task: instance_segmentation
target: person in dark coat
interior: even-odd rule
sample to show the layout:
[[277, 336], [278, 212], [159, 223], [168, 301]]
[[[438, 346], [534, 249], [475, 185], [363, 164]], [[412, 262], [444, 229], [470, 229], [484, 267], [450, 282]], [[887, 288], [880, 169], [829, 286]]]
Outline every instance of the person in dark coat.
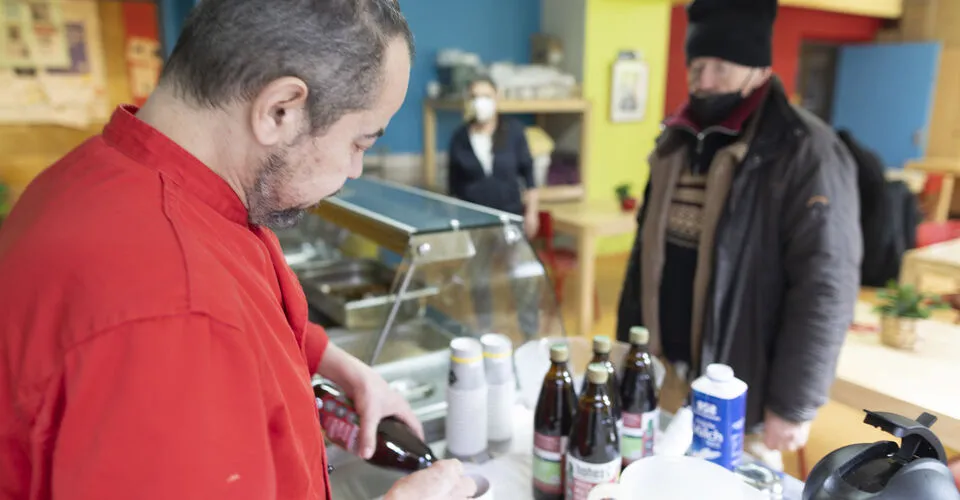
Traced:
[[[524, 232], [528, 238], [534, 238], [539, 228], [538, 200], [533, 171], [533, 161], [526, 138], [524, 127], [519, 121], [497, 114], [497, 90], [492, 80], [481, 77], [469, 85], [470, 96], [465, 113], [466, 122], [455, 131], [450, 143], [448, 155], [448, 191], [450, 195], [462, 200], [522, 216]], [[485, 231], [478, 234], [475, 244], [488, 247], [487, 251], [478, 252], [467, 264], [472, 286], [473, 300], [478, 319], [478, 326], [481, 331], [492, 331], [494, 319], [490, 280], [494, 259], [503, 256], [509, 268], [516, 267], [521, 257], [514, 246], [508, 247], [502, 233]], [[537, 334], [539, 327], [538, 313], [539, 291], [535, 285], [536, 280], [517, 278], [510, 280], [516, 302], [521, 330], [529, 339]]]
[[856, 164], [832, 129], [808, 112], [791, 105], [771, 67], [771, 35], [777, 8], [776, 0], [695, 0], [688, 8], [689, 25], [686, 42], [689, 100], [676, 114], [668, 118], [649, 160], [650, 178], [619, 305], [617, 331], [619, 340], [626, 340], [631, 326], [644, 325], [651, 331], [651, 349], [679, 369], [675, 372], [688, 382], [703, 373], [710, 363], [728, 363], [749, 386], [746, 423], [758, 442], [771, 450], [794, 450], [804, 445], [817, 410], [827, 401], [841, 347], [852, 318], [858, 294], [862, 253]]

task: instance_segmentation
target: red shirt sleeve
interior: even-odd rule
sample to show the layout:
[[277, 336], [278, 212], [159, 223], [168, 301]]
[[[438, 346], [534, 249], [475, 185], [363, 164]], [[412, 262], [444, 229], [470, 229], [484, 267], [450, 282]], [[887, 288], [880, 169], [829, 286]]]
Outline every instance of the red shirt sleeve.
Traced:
[[258, 361], [240, 331], [202, 315], [184, 315], [136, 322], [98, 336], [68, 352], [65, 362], [65, 405], [52, 465], [51, 496], [58, 500], [125, 500], [195, 499], [215, 500], [267, 500], [276, 498], [276, 477], [271, 452], [266, 412], [262, 402]]
[[307, 322], [304, 334], [304, 348], [307, 360], [307, 366], [311, 369], [311, 373], [317, 372], [328, 344], [329, 339], [325, 331], [321, 326], [311, 322]]

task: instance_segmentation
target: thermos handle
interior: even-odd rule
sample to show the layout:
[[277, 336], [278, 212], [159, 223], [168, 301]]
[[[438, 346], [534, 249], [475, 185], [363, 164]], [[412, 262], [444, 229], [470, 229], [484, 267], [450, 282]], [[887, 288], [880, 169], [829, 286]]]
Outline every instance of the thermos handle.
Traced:
[[623, 493], [624, 493], [622, 485], [618, 483], [607, 483], [598, 485], [589, 491], [587, 500], [627, 500]]

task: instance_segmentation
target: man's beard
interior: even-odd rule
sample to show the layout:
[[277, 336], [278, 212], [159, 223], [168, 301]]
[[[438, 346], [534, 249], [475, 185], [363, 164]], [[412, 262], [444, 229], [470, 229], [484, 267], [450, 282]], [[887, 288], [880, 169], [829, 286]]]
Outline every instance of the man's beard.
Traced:
[[263, 225], [273, 229], [283, 229], [292, 227], [302, 220], [306, 212], [306, 208], [298, 207], [282, 207], [279, 197], [279, 187], [289, 184], [290, 178], [285, 152], [284, 151], [269, 154], [263, 161], [253, 187], [247, 194], [249, 218], [250, 223], [256, 225]]

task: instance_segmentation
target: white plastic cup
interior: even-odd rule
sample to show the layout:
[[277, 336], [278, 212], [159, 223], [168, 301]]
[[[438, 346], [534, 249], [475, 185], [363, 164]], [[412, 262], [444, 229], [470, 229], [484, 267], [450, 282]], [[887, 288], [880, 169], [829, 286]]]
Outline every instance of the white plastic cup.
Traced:
[[483, 335], [480, 340], [483, 348], [484, 370], [488, 390], [487, 395], [488, 402], [487, 413], [487, 432], [492, 451], [504, 451], [508, 449], [512, 438], [513, 430], [513, 407], [516, 400], [516, 380], [513, 369], [513, 345], [509, 337], [501, 334], [492, 333]]
[[446, 448], [448, 456], [467, 462], [474, 462], [487, 451], [488, 440], [487, 425], [487, 386], [482, 386], [476, 389], [466, 390], [447, 389], [447, 413], [445, 421], [446, 440], [447, 444]]
[[473, 472], [466, 474], [466, 476], [473, 480], [477, 487], [476, 493], [470, 498], [476, 500], [493, 500], [494, 498], [493, 489], [488, 479], [480, 474]]

